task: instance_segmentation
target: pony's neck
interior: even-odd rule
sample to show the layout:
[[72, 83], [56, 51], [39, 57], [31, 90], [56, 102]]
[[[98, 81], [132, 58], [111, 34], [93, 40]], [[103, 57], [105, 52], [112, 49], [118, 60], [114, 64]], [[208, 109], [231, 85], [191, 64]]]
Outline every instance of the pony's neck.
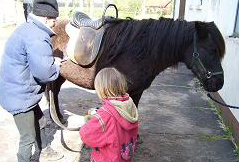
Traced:
[[181, 21], [177, 20], [175, 21], [172, 19], [160, 18], [155, 26], [156, 29], [160, 30], [160, 33], [156, 33], [155, 37], [158, 37], [158, 40], [156, 46], [158, 46], [157, 57], [156, 62], [158, 69], [157, 68], [158, 73], [169, 67], [174, 66], [176, 66], [178, 63], [183, 61], [183, 55], [188, 47], [191, 43], [193, 38], [194, 24], [191, 22]]

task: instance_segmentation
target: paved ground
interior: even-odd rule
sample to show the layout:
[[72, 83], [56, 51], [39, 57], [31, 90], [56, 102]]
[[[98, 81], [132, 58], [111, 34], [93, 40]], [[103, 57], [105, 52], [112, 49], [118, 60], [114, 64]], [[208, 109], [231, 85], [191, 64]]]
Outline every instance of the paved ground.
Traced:
[[[211, 108], [210, 104], [204, 92], [195, 89], [196, 85], [192, 75], [181, 63], [178, 69], [168, 69], [156, 78], [149, 89], [144, 92], [139, 105], [140, 117], [139, 134], [142, 142], [138, 144], [133, 162], [211, 162], [237, 162], [237, 156], [234, 150], [234, 146], [230, 140], [221, 138], [225, 133], [217, 115], [215, 109]], [[65, 155], [59, 162], [89, 162], [89, 149], [82, 147], [82, 143], [79, 139], [78, 132], [73, 132], [63, 131], [50, 121], [48, 111], [43, 99], [41, 105], [48, 120], [47, 127], [48, 138], [51, 142], [52, 147], [59, 152]], [[70, 125], [80, 124], [82, 120], [82, 116], [72, 116], [71, 113], [84, 115], [86, 110], [91, 107], [97, 106], [98, 102], [96, 94], [77, 87], [70, 83], [65, 82], [60, 93], [60, 101], [61, 109], [65, 116], [68, 120]], [[0, 162], [15, 162], [18, 140], [19, 136], [11, 115], [0, 107], [0, 136], [3, 140], [0, 140]], [[4, 38], [0, 36], [0, 50], [2, 49]], [[73, 152], [66, 149], [66, 145], [70, 149], [77, 151]], [[41, 159], [40, 162], [45, 162], [45, 159]]]

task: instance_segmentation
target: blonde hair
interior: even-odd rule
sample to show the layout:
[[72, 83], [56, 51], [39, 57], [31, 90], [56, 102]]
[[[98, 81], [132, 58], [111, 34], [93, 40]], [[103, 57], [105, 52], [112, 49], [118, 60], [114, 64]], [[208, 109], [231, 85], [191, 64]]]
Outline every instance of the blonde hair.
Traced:
[[114, 68], [105, 68], [101, 70], [100, 70], [96, 76], [95, 79], [94, 83], [95, 89], [100, 99], [103, 99], [109, 97], [116, 97], [125, 94], [127, 91], [127, 83], [125, 78], [119, 71]]

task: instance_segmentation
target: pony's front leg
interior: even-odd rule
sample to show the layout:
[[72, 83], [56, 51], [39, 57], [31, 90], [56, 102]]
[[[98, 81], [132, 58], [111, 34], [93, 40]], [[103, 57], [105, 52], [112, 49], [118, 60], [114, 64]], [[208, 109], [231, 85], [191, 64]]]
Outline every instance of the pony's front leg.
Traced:
[[[129, 94], [137, 108], [138, 108], [138, 105], [141, 97], [143, 93], [143, 91], [139, 92], [141, 91], [139, 91], [136, 93], [129, 92]], [[136, 143], [141, 144], [143, 143], [143, 140], [139, 134], [139, 132], [137, 136], [137, 140], [138, 142]]]
[[141, 97], [143, 93], [143, 92], [144, 91], [135, 93], [129, 92], [130, 97], [131, 97], [134, 102], [134, 103], [138, 109], [138, 104]]

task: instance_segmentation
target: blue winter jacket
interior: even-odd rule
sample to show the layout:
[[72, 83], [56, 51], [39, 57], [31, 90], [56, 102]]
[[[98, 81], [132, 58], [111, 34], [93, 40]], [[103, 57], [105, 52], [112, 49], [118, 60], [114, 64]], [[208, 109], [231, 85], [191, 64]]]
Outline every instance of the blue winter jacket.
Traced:
[[52, 45], [50, 41], [50, 36], [54, 35], [53, 31], [48, 28], [43, 24], [34, 18], [34, 16], [28, 16], [28, 22], [24, 23], [17, 28], [11, 35], [6, 42], [4, 51], [1, 62], [0, 77], [0, 103], [2, 107], [12, 114], [16, 114], [27, 111], [34, 107], [39, 102], [42, 97], [42, 93], [44, 89], [46, 83], [54, 80], [58, 77], [59, 73], [59, 67], [54, 63], [53, 54], [53, 49]]

